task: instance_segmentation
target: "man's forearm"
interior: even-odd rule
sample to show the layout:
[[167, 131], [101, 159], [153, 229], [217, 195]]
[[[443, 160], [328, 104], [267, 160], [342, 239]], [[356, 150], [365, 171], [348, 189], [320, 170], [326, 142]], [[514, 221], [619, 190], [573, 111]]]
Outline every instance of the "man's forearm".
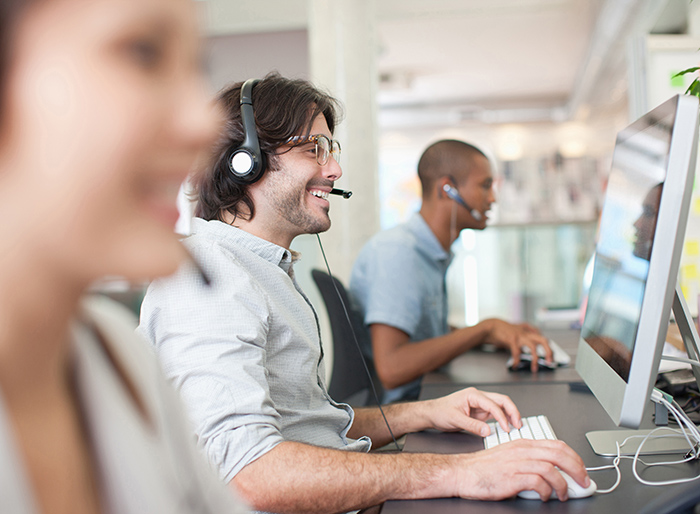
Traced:
[[387, 427], [387, 421], [393, 434], [397, 439], [405, 434], [420, 431], [431, 427], [429, 416], [426, 410], [427, 402], [411, 402], [386, 405], [382, 406], [386, 419], [386, 423], [379, 408], [373, 407], [355, 409], [355, 418], [348, 434], [349, 437], [356, 439], [367, 435], [372, 441], [372, 445], [375, 449], [384, 446], [392, 441], [392, 436]]
[[378, 504], [390, 499], [404, 499], [451, 496], [456, 493], [450, 489], [450, 481], [446, 479], [449, 459], [458, 458], [454, 456], [423, 454], [368, 454], [322, 448], [293, 442], [284, 442], [240, 471], [232, 482], [238, 492], [257, 510], [294, 513], [299, 512], [345, 512]]
[[499, 500], [511, 497], [523, 490], [534, 490], [544, 499], [548, 499], [554, 489], [560, 498], [567, 499], [567, 483], [559, 470], [566, 472], [583, 488], [590, 484], [583, 462], [575, 452], [562, 441], [521, 439], [489, 450], [464, 454], [377, 453], [369, 454], [323, 448], [285, 441], [241, 470], [233, 481], [238, 491], [255, 509], [275, 512], [310, 513], [344, 512], [378, 504], [390, 499], [406, 499], [456, 497], [485, 500]]
[[459, 355], [483, 343], [488, 334], [488, 325], [481, 324], [456, 330], [444, 335], [417, 342], [410, 342], [407, 334], [393, 327], [374, 323], [370, 328], [373, 350], [375, 368], [385, 388], [391, 389], [407, 383], [446, 364]]

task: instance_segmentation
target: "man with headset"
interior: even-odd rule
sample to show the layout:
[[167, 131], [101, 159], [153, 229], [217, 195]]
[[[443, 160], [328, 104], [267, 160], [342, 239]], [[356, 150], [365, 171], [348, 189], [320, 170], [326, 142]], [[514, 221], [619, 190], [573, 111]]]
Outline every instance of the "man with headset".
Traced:
[[[545, 359], [551, 362], [552, 356], [548, 341], [533, 327], [527, 324], [513, 324], [497, 319], [487, 319], [473, 326], [452, 330], [448, 327], [445, 276], [452, 257], [450, 249], [462, 229], [486, 229], [487, 213], [495, 199], [493, 191], [493, 178], [488, 158], [477, 148], [465, 142], [454, 140], [441, 140], [429, 146], [419, 159], [418, 174], [422, 189], [422, 204], [420, 210], [405, 223], [377, 234], [366, 243], [354, 264], [350, 282], [350, 292], [370, 331], [371, 347], [364, 350], [372, 356], [378, 375], [385, 389], [384, 401], [388, 402], [418, 398], [421, 376], [440, 367], [462, 353], [484, 343], [490, 343], [511, 351], [515, 367], [519, 362], [522, 347], [526, 347], [534, 352], [539, 345], [545, 350]], [[531, 371], [538, 371], [537, 359], [531, 359]]]
[[[288, 248], [298, 234], [323, 232], [330, 227], [328, 195], [342, 173], [338, 163], [340, 145], [332, 139], [337, 107], [335, 100], [303, 80], [289, 80], [273, 74], [259, 81], [250, 81], [227, 88], [218, 98], [228, 121], [208, 167], [193, 179], [198, 208], [186, 246], [211, 278], [208, 288], [193, 267], [152, 283], [142, 306], [140, 331], [152, 341], [166, 373], [181, 392], [203, 449], [224, 480], [231, 483], [257, 510], [276, 512], [343, 512], [379, 504], [387, 499], [459, 496], [495, 500], [533, 489], [548, 499], [553, 487], [565, 499], [568, 487], [555, 465], [586, 486], [590, 482], [580, 458], [561, 441], [524, 441], [469, 455], [368, 453], [370, 446], [381, 447], [392, 439], [378, 408], [357, 409], [332, 401], [326, 389], [318, 323], [314, 309], [295, 281], [293, 263], [300, 257]], [[384, 411], [395, 436], [426, 429], [463, 430], [483, 435], [489, 431], [483, 420], [493, 417], [503, 426], [521, 424], [518, 411], [507, 397], [470, 388], [437, 400], [390, 406]]]

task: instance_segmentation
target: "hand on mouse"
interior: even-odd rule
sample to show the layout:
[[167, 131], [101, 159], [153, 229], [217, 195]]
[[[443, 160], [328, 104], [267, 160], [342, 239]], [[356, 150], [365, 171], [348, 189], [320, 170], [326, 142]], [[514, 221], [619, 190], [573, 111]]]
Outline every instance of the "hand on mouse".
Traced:
[[[537, 347], [540, 346], [544, 349], [544, 361], [549, 364], [553, 363], [553, 354], [548, 341], [536, 328], [526, 323], [520, 324], [511, 324], [499, 319], [492, 318], [484, 321], [488, 329], [488, 336], [484, 342], [490, 343], [502, 348], [508, 349], [511, 353], [513, 360], [513, 365], [518, 366], [523, 355], [522, 348], [528, 348], [531, 354], [537, 355]], [[539, 368], [539, 363], [537, 359], [530, 360], [530, 368], [532, 372], [537, 372]]]

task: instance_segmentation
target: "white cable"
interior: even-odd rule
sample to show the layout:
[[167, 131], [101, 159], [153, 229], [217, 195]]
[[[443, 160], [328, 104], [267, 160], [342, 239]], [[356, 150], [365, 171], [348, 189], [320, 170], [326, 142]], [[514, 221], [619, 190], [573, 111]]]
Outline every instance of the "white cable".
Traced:
[[[641, 479], [636, 471], [636, 464], [640, 463], [648, 467], [679, 464], [694, 460], [694, 456], [680, 460], [654, 463], [647, 463], [639, 457], [639, 449], [634, 456], [621, 455], [621, 447], [625, 445], [629, 440], [636, 438], [643, 438], [644, 440], [640, 444], [640, 448], [644, 443], [655, 431], [651, 433], [645, 436], [630, 436], [624, 439], [622, 443], [616, 442], [617, 455], [611, 464], [597, 467], [585, 468], [590, 472], [601, 471], [611, 469], [615, 469], [616, 473], [616, 479], [613, 485], [607, 489], [597, 489], [595, 494], [607, 494], [613, 492], [619, 485], [621, 481], [621, 471], [619, 466], [622, 459], [628, 459], [633, 461], [633, 471], [638, 481], [647, 485], [666, 485], [660, 482], [651, 482]], [[675, 437], [679, 437], [681, 432], [673, 429], [667, 429], [678, 433], [675, 435], [653, 435], [654, 438]], [[687, 479], [684, 481], [691, 481], [700, 478], [700, 474], [698, 477]], [[658, 430], [666, 429], [666, 427], [660, 427]]]
[[664, 399], [663, 403], [673, 414], [676, 421], [679, 425], [679, 427], [685, 426], [691, 433], [695, 441], [695, 445], [689, 441], [692, 450], [694, 448], [700, 443], [700, 432], [693, 422], [689, 418], [680, 406], [674, 401], [671, 403]]
[[[622, 458], [632, 459], [632, 470], [637, 481], [645, 485], [656, 486], [672, 485], [686, 483], [700, 479], [700, 474], [689, 478], [663, 481], [649, 481], [641, 478], [637, 469], [639, 462], [647, 467], [665, 466], [685, 463], [697, 459], [697, 449], [700, 445], [700, 432], [677, 403], [668, 401], [666, 395], [655, 389], [651, 396], [654, 402], [662, 404], [670, 411], [680, 428], [658, 427], [644, 436], [629, 436], [620, 443], [616, 442], [617, 454], [612, 464], [598, 467], [587, 468], [587, 471], [598, 471], [610, 469], [616, 469], [616, 479], [612, 487], [605, 489], [597, 489], [596, 494], [606, 494], [615, 490], [621, 482], [621, 472], [619, 466]], [[679, 460], [663, 462], [647, 463], [640, 458], [641, 451], [646, 441], [652, 438], [680, 437], [681, 435], [686, 439], [690, 450], [685, 458]], [[633, 457], [621, 455], [621, 448], [632, 438], [643, 438]], [[663, 430], [673, 431], [673, 434], [661, 435], [656, 433]], [[691, 441], [691, 437], [695, 441], [695, 445]]]
[[590, 468], [586, 468], [587, 471], [599, 471], [614, 468], [616, 472], [616, 479], [614, 483], [610, 488], [606, 489], [596, 489], [596, 494], [607, 494], [614, 491], [619, 485], [621, 481], [621, 472], [619, 468], [620, 458], [621, 460], [620, 449], [620, 444], [616, 441], [617, 456], [616, 456], [611, 465], [607, 465], [598, 467]]
[[[700, 433], [695, 425], [688, 417], [679, 405], [674, 401], [672, 403], [667, 400], [666, 397], [662, 397], [660, 403], [664, 405], [672, 414], [685, 438], [689, 445], [691, 453], [700, 442]], [[687, 430], [694, 439], [695, 443], [691, 442], [686, 431]]]
[[[654, 401], [663, 405], [669, 410], [678, 424], [680, 429], [689, 445], [690, 452], [688, 457], [680, 461], [665, 463], [661, 463], [645, 464], [647, 467], [687, 462], [696, 458], [694, 449], [696, 445], [700, 443], [700, 434], [697, 428], [682, 410], [670, 402], [663, 396], [659, 399], [652, 395]], [[700, 474], [694, 477], [682, 479], [659, 481], [650, 481], [642, 479], [639, 475], [637, 468], [637, 464], [641, 461], [639, 458], [644, 443], [657, 431], [666, 427], [660, 427], [659, 429], [655, 429], [645, 436], [635, 453], [632, 465], [633, 474], [638, 481], [645, 485], [658, 486], [673, 485], [691, 482], [700, 479]], [[688, 431], [692, 435], [696, 442], [696, 444], [691, 443], [688, 435]], [[676, 430], [666, 428], [669, 430]]]
[[[607, 489], [597, 489], [596, 494], [607, 494], [613, 492], [619, 485], [621, 481], [621, 471], [619, 467], [621, 460], [624, 459], [634, 460], [634, 456], [621, 455], [621, 447], [625, 445], [628, 441], [634, 438], [646, 438], [649, 436], [629, 436], [620, 443], [616, 441], [616, 446], [617, 454], [612, 463], [612, 464], [596, 467], [586, 468], [587, 471], [601, 471], [609, 469], [615, 469], [616, 473], [616, 479], [613, 485]], [[686, 462], [688, 460], [658, 463], [647, 463], [638, 457], [637, 461], [647, 466], [662, 465], [667, 465]], [[673, 429], [668, 429], [678, 433], [675, 435], [656, 435], [655, 438], [674, 437], [679, 437], [680, 432]], [[666, 428], [667, 427], [660, 427], [659, 430]]]
[[692, 359], [681, 357], [672, 356], [666, 355], [662, 355], [661, 359], [664, 360], [672, 361], [690, 364], [691, 366], [700, 367], [700, 362], [697, 361]]

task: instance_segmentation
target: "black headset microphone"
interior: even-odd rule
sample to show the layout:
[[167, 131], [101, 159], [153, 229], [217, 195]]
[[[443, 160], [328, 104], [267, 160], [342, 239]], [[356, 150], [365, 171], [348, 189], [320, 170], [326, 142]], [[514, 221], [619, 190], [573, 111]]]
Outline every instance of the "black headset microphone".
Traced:
[[352, 191], [345, 190], [333, 188], [329, 193], [329, 194], [342, 196], [344, 199], [348, 199], [353, 195]]
[[442, 189], [447, 195], [451, 199], [468, 210], [474, 219], [478, 221], [482, 220], [482, 214], [477, 210], [470, 207], [461, 196], [456, 189], [449, 184], [445, 184]]

